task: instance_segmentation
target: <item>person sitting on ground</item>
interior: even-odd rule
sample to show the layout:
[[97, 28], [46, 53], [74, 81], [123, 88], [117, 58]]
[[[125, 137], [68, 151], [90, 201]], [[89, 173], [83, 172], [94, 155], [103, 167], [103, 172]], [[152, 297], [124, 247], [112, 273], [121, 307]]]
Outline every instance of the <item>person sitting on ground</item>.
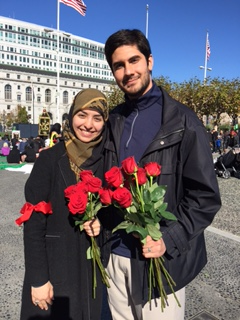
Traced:
[[10, 148], [7, 142], [5, 142], [4, 141], [3, 146], [1, 150], [1, 154], [4, 156], [8, 156], [10, 152]]
[[25, 148], [25, 149], [21, 156], [21, 161], [23, 162], [27, 162], [34, 163], [37, 157], [36, 155], [36, 151], [34, 149], [34, 145], [32, 141], [31, 143], [26, 145]]
[[7, 156], [7, 162], [10, 163], [19, 163], [21, 162], [20, 155], [20, 151], [18, 149], [16, 144], [15, 144], [10, 152]]

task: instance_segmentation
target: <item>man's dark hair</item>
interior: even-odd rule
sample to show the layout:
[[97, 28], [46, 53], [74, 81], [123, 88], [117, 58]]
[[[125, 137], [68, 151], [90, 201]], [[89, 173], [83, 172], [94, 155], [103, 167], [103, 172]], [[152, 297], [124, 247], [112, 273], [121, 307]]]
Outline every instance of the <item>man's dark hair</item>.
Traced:
[[125, 45], [136, 45], [139, 51], [145, 56], [147, 62], [149, 60], [148, 59], [151, 54], [151, 50], [149, 42], [145, 36], [140, 30], [136, 29], [131, 30], [129, 29], [122, 29], [111, 35], [107, 40], [105, 44], [105, 55], [108, 63], [111, 69], [112, 69], [112, 55], [117, 48], [122, 46]]

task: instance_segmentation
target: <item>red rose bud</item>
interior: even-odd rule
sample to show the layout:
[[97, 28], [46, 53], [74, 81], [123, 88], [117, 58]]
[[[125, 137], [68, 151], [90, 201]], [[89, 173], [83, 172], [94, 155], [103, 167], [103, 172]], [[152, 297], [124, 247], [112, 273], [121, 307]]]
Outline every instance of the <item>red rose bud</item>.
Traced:
[[82, 172], [81, 170], [79, 177], [80, 175], [80, 180], [85, 181], [83, 182], [88, 182], [90, 178], [91, 179], [93, 176], [93, 174], [91, 170], [83, 170]]
[[75, 186], [77, 185], [72, 185], [68, 187], [64, 190], [64, 194], [66, 198], [70, 198], [71, 195], [76, 192], [77, 187]]
[[121, 169], [117, 167], [112, 167], [110, 170], [105, 173], [105, 179], [109, 186], [117, 188], [123, 183], [123, 177], [121, 171]]
[[99, 192], [99, 197], [102, 204], [106, 205], [110, 205], [112, 202], [112, 197], [113, 191], [110, 189], [105, 188], [103, 189], [99, 189], [98, 194]]
[[137, 174], [138, 184], [141, 185], [145, 184], [147, 182], [147, 178], [146, 171], [145, 169], [140, 167], [141, 168], [138, 168]]
[[98, 190], [102, 187], [102, 183], [101, 179], [100, 179], [96, 177], [92, 177], [92, 179], [91, 177], [87, 183], [86, 183], [88, 187], [88, 192], [94, 193], [100, 191]]
[[130, 191], [124, 187], [119, 187], [114, 191], [112, 196], [113, 200], [114, 200], [123, 208], [127, 208], [131, 205], [132, 201], [132, 196]]
[[125, 172], [129, 175], [131, 175], [135, 173], [136, 171], [137, 173], [138, 167], [135, 161], [134, 157], [130, 157], [126, 158], [126, 159], [122, 161], [122, 168], [124, 171]]
[[70, 200], [68, 204], [69, 211], [74, 215], [78, 214], [82, 214], [85, 212], [88, 199], [87, 196], [87, 194], [81, 191], [78, 191], [78, 192], [71, 195]]
[[147, 176], [150, 176], [155, 177], [159, 175], [160, 175], [161, 171], [161, 167], [158, 163], [154, 162], [149, 162], [151, 163], [147, 163], [144, 167], [145, 171], [146, 169]]

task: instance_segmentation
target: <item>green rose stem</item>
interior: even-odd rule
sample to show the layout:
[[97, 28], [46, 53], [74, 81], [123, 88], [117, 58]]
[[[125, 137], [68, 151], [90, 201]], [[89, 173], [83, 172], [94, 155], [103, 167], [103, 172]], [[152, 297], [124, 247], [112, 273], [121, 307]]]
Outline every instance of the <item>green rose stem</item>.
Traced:
[[93, 272], [93, 297], [95, 300], [96, 296], [96, 289], [97, 285], [96, 276], [96, 265], [97, 265], [100, 271], [102, 279], [102, 281], [109, 289], [110, 285], [108, 279], [109, 278], [110, 278], [102, 264], [100, 256], [100, 250], [94, 237], [90, 237], [91, 239], [91, 253]]
[[[159, 257], [161, 258], [150, 258], [149, 265], [149, 283], [148, 300], [151, 305], [151, 301], [152, 287], [157, 287], [159, 291], [161, 302], [161, 309], [163, 313], [167, 300], [167, 295], [163, 285], [162, 278], [162, 274], [164, 275], [168, 284], [170, 288], [179, 307], [181, 307], [181, 306], [177, 297], [174, 291], [173, 286], [175, 286], [175, 282], [174, 281], [164, 266], [164, 261], [163, 257]], [[156, 274], [154, 271], [155, 268]]]
[[[151, 305], [151, 300], [152, 288], [157, 286], [159, 291], [161, 302], [161, 309], [163, 313], [167, 300], [167, 295], [163, 285], [162, 277], [162, 273], [163, 273], [170, 288], [179, 307], [181, 307], [181, 306], [173, 288], [176, 285], [172, 278], [164, 266], [164, 261], [163, 257], [159, 257], [161, 258], [150, 258], [149, 265], [149, 287], [148, 296], [149, 302]], [[140, 203], [141, 212], [144, 212], [144, 203], [142, 193], [139, 187], [138, 179], [136, 173], [133, 174], [135, 179], [136, 187], [137, 192]], [[149, 176], [150, 187], [152, 187], [153, 183], [153, 176]], [[155, 268], [156, 274], [154, 271]]]

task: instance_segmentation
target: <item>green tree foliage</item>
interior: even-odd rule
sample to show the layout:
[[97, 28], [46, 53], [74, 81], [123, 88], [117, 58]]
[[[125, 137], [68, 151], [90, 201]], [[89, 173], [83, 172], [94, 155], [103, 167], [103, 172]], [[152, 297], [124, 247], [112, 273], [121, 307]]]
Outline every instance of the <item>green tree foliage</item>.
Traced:
[[[212, 79], [208, 78], [203, 82], [196, 78], [193, 78], [188, 81], [185, 81], [181, 83], [172, 82], [168, 77], [161, 77], [154, 79], [157, 85], [162, 87], [175, 99], [186, 105], [191, 109], [195, 111], [199, 118], [202, 119], [205, 114], [207, 116], [212, 115], [214, 119], [214, 124], [218, 125], [221, 119], [221, 114], [226, 113], [232, 118], [240, 113], [240, 79], [238, 78], [230, 80], [215, 78]], [[108, 96], [108, 100], [110, 108], [111, 109], [124, 101], [124, 96], [120, 89], [115, 85], [113, 84], [111, 93]]]
[[27, 107], [23, 107], [20, 105], [18, 105], [17, 110], [17, 115], [15, 121], [15, 123], [28, 123], [28, 114], [26, 108]]

